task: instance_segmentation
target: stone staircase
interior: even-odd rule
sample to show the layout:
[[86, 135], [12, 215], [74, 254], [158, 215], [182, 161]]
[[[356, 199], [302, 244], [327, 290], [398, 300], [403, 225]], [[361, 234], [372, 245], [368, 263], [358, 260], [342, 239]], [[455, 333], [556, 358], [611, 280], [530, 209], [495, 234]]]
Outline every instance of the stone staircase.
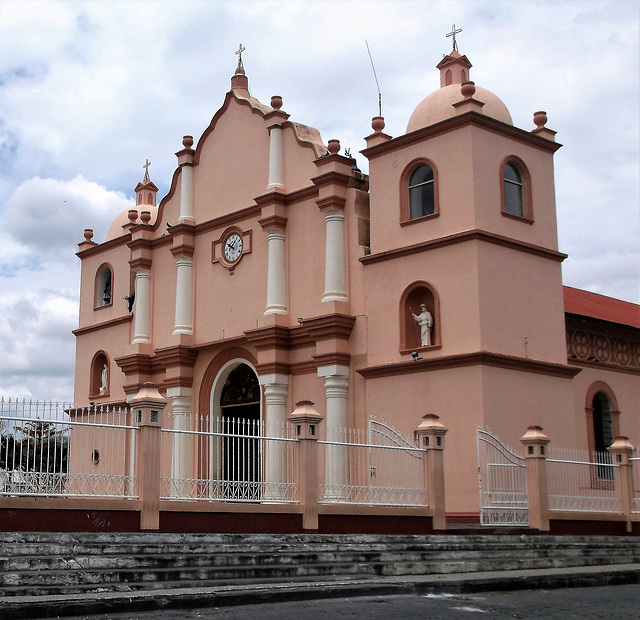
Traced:
[[418, 536], [412, 535], [317, 535], [116, 533], [0, 533], [0, 604], [26, 596], [68, 595], [95, 592], [136, 592], [162, 589], [214, 587], [243, 584], [326, 582], [374, 577], [389, 577], [535, 569], [640, 564], [640, 537], [544, 536], [524, 534], [490, 534]]

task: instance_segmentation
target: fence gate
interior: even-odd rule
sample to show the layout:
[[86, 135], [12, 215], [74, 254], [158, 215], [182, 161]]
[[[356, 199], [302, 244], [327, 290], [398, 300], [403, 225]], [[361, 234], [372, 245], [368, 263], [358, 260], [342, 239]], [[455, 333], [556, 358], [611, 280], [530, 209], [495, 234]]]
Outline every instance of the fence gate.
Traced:
[[480, 519], [481, 525], [494, 526], [528, 526], [528, 509], [525, 459], [502, 443], [498, 438], [487, 430], [479, 428], [477, 432], [477, 445], [480, 503]]

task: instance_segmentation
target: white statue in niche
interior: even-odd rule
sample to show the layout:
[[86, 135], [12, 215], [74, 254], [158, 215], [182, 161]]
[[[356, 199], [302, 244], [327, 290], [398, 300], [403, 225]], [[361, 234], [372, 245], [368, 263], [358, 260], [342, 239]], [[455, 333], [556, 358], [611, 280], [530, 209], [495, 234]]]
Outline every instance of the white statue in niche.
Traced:
[[107, 364], [104, 364], [103, 369], [101, 373], [101, 385], [99, 391], [99, 395], [103, 395], [107, 394], [108, 384], [108, 368]]
[[425, 304], [421, 304], [421, 313], [418, 315], [411, 313], [414, 320], [418, 322], [420, 328], [421, 346], [431, 346], [431, 328], [433, 324], [432, 316]]

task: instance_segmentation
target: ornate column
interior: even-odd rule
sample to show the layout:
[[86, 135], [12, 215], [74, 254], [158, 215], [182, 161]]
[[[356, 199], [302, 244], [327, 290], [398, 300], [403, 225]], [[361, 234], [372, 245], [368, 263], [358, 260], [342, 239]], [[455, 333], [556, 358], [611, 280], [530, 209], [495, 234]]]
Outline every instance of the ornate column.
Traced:
[[[285, 425], [287, 414], [286, 407], [288, 386], [287, 377], [268, 377], [267, 380], [275, 382], [263, 383], [266, 408], [265, 420], [266, 424], [266, 435], [277, 437], [286, 437]], [[264, 499], [268, 501], [275, 501], [284, 499], [280, 484], [287, 481], [286, 445], [284, 442], [270, 441], [266, 449], [266, 457], [265, 488]]]
[[178, 221], [193, 221], [193, 164], [195, 152], [192, 148], [193, 140], [193, 136], [184, 136], [183, 141], [184, 149], [176, 153], [181, 173], [180, 215]]
[[322, 302], [337, 301], [347, 301], [345, 278], [344, 245], [344, 211], [332, 208], [325, 211], [326, 233], [325, 264], [325, 288]]
[[[348, 367], [337, 365], [318, 367], [318, 376], [324, 378], [326, 405], [326, 433], [327, 441], [344, 442], [346, 438], [344, 431], [346, 430], [348, 421], [348, 388], [349, 384]], [[348, 463], [348, 451], [347, 446], [337, 445], [330, 445], [327, 452], [325, 485], [326, 483], [325, 499], [335, 500], [344, 498], [349, 478]]]
[[281, 125], [277, 124], [269, 127], [270, 139], [269, 166], [269, 180], [267, 189], [284, 189], [283, 147], [283, 138]]
[[183, 254], [177, 254], [176, 259], [177, 276], [176, 289], [175, 318], [173, 334], [175, 335], [179, 334], [192, 335], [192, 277], [193, 259], [191, 255]]
[[[185, 497], [189, 486], [187, 480], [192, 478], [191, 469], [191, 456], [189, 435], [181, 433], [174, 433], [173, 436], [171, 476], [173, 480], [170, 491], [171, 496]], [[191, 401], [192, 389], [185, 387], [167, 388], [167, 397], [171, 399], [172, 405], [173, 429], [179, 431], [190, 431]]]
[[267, 285], [267, 297], [264, 315], [275, 314], [287, 314], [286, 292], [285, 239], [285, 231], [284, 227], [271, 226], [268, 230], [268, 262]]
[[135, 278], [135, 293], [134, 336], [132, 342], [134, 344], [139, 344], [150, 343], [150, 280], [151, 274], [150, 269], [137, 268]]

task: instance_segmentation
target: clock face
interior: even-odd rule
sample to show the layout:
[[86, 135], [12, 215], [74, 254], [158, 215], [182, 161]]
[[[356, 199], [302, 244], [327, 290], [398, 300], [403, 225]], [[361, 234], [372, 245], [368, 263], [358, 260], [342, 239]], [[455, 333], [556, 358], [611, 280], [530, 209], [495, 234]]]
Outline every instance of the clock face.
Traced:
[[223, 254], [226, 260], [231, 263], [238, 261], [242, 253], [243, 245], [243, 239], [238, 233], [231, 233], [224, 242]]

